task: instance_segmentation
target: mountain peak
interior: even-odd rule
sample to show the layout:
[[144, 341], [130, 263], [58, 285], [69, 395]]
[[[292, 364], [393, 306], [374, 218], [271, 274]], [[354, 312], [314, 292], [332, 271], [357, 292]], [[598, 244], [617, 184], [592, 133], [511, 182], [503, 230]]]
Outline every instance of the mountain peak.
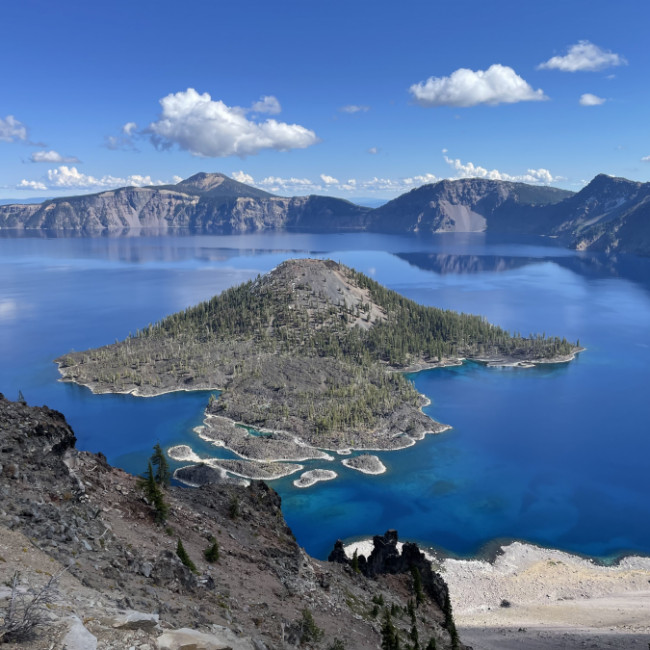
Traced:
[[194, 189], [206, 192], [220, 186], [228, 177], [221, 173], [214, 172], [216, 173], [199, 172], [184, 180], [177, 183], [177, 187], [185, 189]]
[[200, 172], [174, 185], [176, 188], [184, 192], [205, 196], [224, 197], [247, 197], [264, 198], [272, 196], [270, 193], [264, 191], [237, 181], [232, 179], [224, 174], [216, 172], [212, 173]]

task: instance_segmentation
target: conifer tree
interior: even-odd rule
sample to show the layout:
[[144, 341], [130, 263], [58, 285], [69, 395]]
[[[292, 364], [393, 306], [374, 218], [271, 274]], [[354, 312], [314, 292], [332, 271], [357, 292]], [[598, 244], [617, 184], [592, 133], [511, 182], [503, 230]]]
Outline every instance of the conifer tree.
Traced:
[[180, 538], [178, 540], [176, 552], [177, 555], [183, 564], [194, 573], [197, 573], [197, 569], [196, 566], [191, 559], [184, 548], [184, 547]]
[[154, 508], [154, 522], [163, 524], [167, 517], [170, 508], [164, 500], [163, 492], [156, 482], [151, 462], [149, 462], [147, 471], [144, 476], [139, 479], [138, 484], [143, 491], [147, 499]]
[[360, 571], [359, 565], [358, 554], [357, 550], [355, 549], [353, 554], [352, 563], [352, 568], [355, 573], [359, 573]]
[[424, 595], [421, 576], [419, 569], [416, 567], [411, 567], [411, 571], [413, 579], [413, 585], [416, 601], [417, 606], [421, 605], [424, 601]]
[[390, 612], [386, 609], [384, 613], [384, 618], [381, 629], [381, 635], [382, 639], [381, 646], [381, 650], [400, 650], [400, 646], [398, 633], [392, 622]]
[[170, 479], [171, 477], [168, 463], [164, 453], [159, 443], [154, 444], [154, 452], [151, 458], [151, 462], [155, 470], [155, 479], [157, 484], [166, 487], [170, 484]]
[[445, 620], [445, 625], [450, 635], [452, 650], [457, 650], [459, 647], [459, 636], [454, 621], [452, 607], [449, 595], [446, 597], [444, 610]]

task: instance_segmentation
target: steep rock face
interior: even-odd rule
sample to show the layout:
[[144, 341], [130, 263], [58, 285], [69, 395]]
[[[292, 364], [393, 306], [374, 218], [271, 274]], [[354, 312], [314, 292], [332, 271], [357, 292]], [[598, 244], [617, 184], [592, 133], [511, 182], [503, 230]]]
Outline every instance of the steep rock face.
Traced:
[[341, 199], [315, 196], [287, 198], [279, 197], [235, 181], [221, 174], [200, 173], [175, 185], [158, 187], [124, 188], [95, 194], [49, 200], [41, 204], [0, 206], [0, 228], [61, 231], [95, 235], [107, 232], [117, 233], [137, 229], [146, 229], [163, 233], [171, 229], [183, 229], [195, 232], [222, 234], [253, 232], [268, 230], [282, 230], [288, 228], [323, 231], [363, 227], [364, 217], [370, 210]]
[[118, 231], [142, 227], [161, 229], [189, 227], [191, 213], [198, 203], [198, 197], [164, 189], [154, 188], [122, 188], [122, 189], [90, 195], [51, 200], [39, 205], [19, 206], [0, 206], [0, 226], [4, 228], [17, 228], [74, 231], [92, 235], [108, 231]]
[[[539, 205], [554, 203], [570, 196], [571, 192], [547, 187], [536, 187], [525, 184], [481, 179], [464, 179], [453, 181], [448, 180], [414, 189], [373, 211], [368, 228], [370, 230], [401, 232], [481, 232], [487, 229], [493, 230], [528, 229], [522, 214]], [[518, 212], [518, 218], [514, 219], [513, 212]]]
[[646, 255], [650, 253], [650, 183], [640, 183], [601, 174], [574, 196], [557, 206], [553, 206], [556, 210], [549, 210], [556, 225], [552, 234], [569, 237], [573, 247], [583, 250], [589, 249], [610, 252], [617, 251], [634, 253]]

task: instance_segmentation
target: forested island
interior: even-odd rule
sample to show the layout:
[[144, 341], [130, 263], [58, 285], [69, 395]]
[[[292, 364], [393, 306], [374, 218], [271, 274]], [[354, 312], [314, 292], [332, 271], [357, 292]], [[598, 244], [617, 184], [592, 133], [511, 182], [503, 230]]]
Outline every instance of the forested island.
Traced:
[[259, 461], [333, 460], [321, 450], [367, 449], [386, 450], [407, 447], [428, 433], [436, 433], [448, 428], [421, 412], [426, 400], [402, 373], [411, 370], [460, 363], [461, 358], [501, 365], [527, 365], [571, 360], [580, 347], [565, 339], [511, 334], [480, 317], [422, 306], [386, 288], [361, 273], [330, 260], [304, 259], [286, 261], [269, 273], [148, 326], [121, 342], [84, 352], [72, 352], [57, 359], [63, 379], [87, 386], [96, 393], [117, 392], [151, 396], [177, 390], [220, 389], [207, 406], [205, 425], [198, 433], [204, 438], [234, 451], [243, 459]]

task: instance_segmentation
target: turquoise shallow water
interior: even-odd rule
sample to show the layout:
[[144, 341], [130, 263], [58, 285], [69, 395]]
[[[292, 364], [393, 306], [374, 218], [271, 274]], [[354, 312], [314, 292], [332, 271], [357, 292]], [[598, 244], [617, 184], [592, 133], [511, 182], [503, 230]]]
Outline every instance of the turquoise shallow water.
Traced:
[[94, 239], [0, 239], [0, 390], [13, 399], [21, 389], [30, 404], [47, 404], [64, 412], [76, 431], [81, 448], [104, 452], [112, 463], [136, 473], [143, 469], [153, 444], [190, 444], [202, 456], [215, 452], [191, 431], [200, 423], [208, 392], [178, 393], [147, 399], [118, 395], [94, 396], [86, 389], [58, 382], [53, 358], [67, 351], [109, 343], [148, 323], [270, 269], [291, 256], [326, 255], [374, 276], [377, 280], [422, 303], [486, 315], [492, 322], [524, 332], [537, 331], [577, 338], [589, 349], [573, 363], [530, 369], [489, 369], [475, 363], [412, 375], [417, 388], [433, 401], [426, 411], [454, 428], [402, 452], [379, 454], [390, 471], [380, 476], [367, 476], [335, 464], [313, 465], [336, 469], [340, 478], [302, 491], [292, 487], [293, 477], [273, 483], [282, 495], [285, 514], [300, 543], [312, 554], [325, 556], [336, 539], [372, 535], [394, 526], [401, 535], [463, 555], [474, 554], [495, 538], [516, 538], [602, 557], [625, 551], [650, 552], [650, 503], [647, 484], [650, 467], [650, 404], [647, 397], [650, 374], [650, 266], [647, 260], [624, 258], [614, 261], [531, 242], [493, 241], [483, 236], [448, 236], [419, 238], [360, 235], [327, 236], [280, 234], [263, 236]]

